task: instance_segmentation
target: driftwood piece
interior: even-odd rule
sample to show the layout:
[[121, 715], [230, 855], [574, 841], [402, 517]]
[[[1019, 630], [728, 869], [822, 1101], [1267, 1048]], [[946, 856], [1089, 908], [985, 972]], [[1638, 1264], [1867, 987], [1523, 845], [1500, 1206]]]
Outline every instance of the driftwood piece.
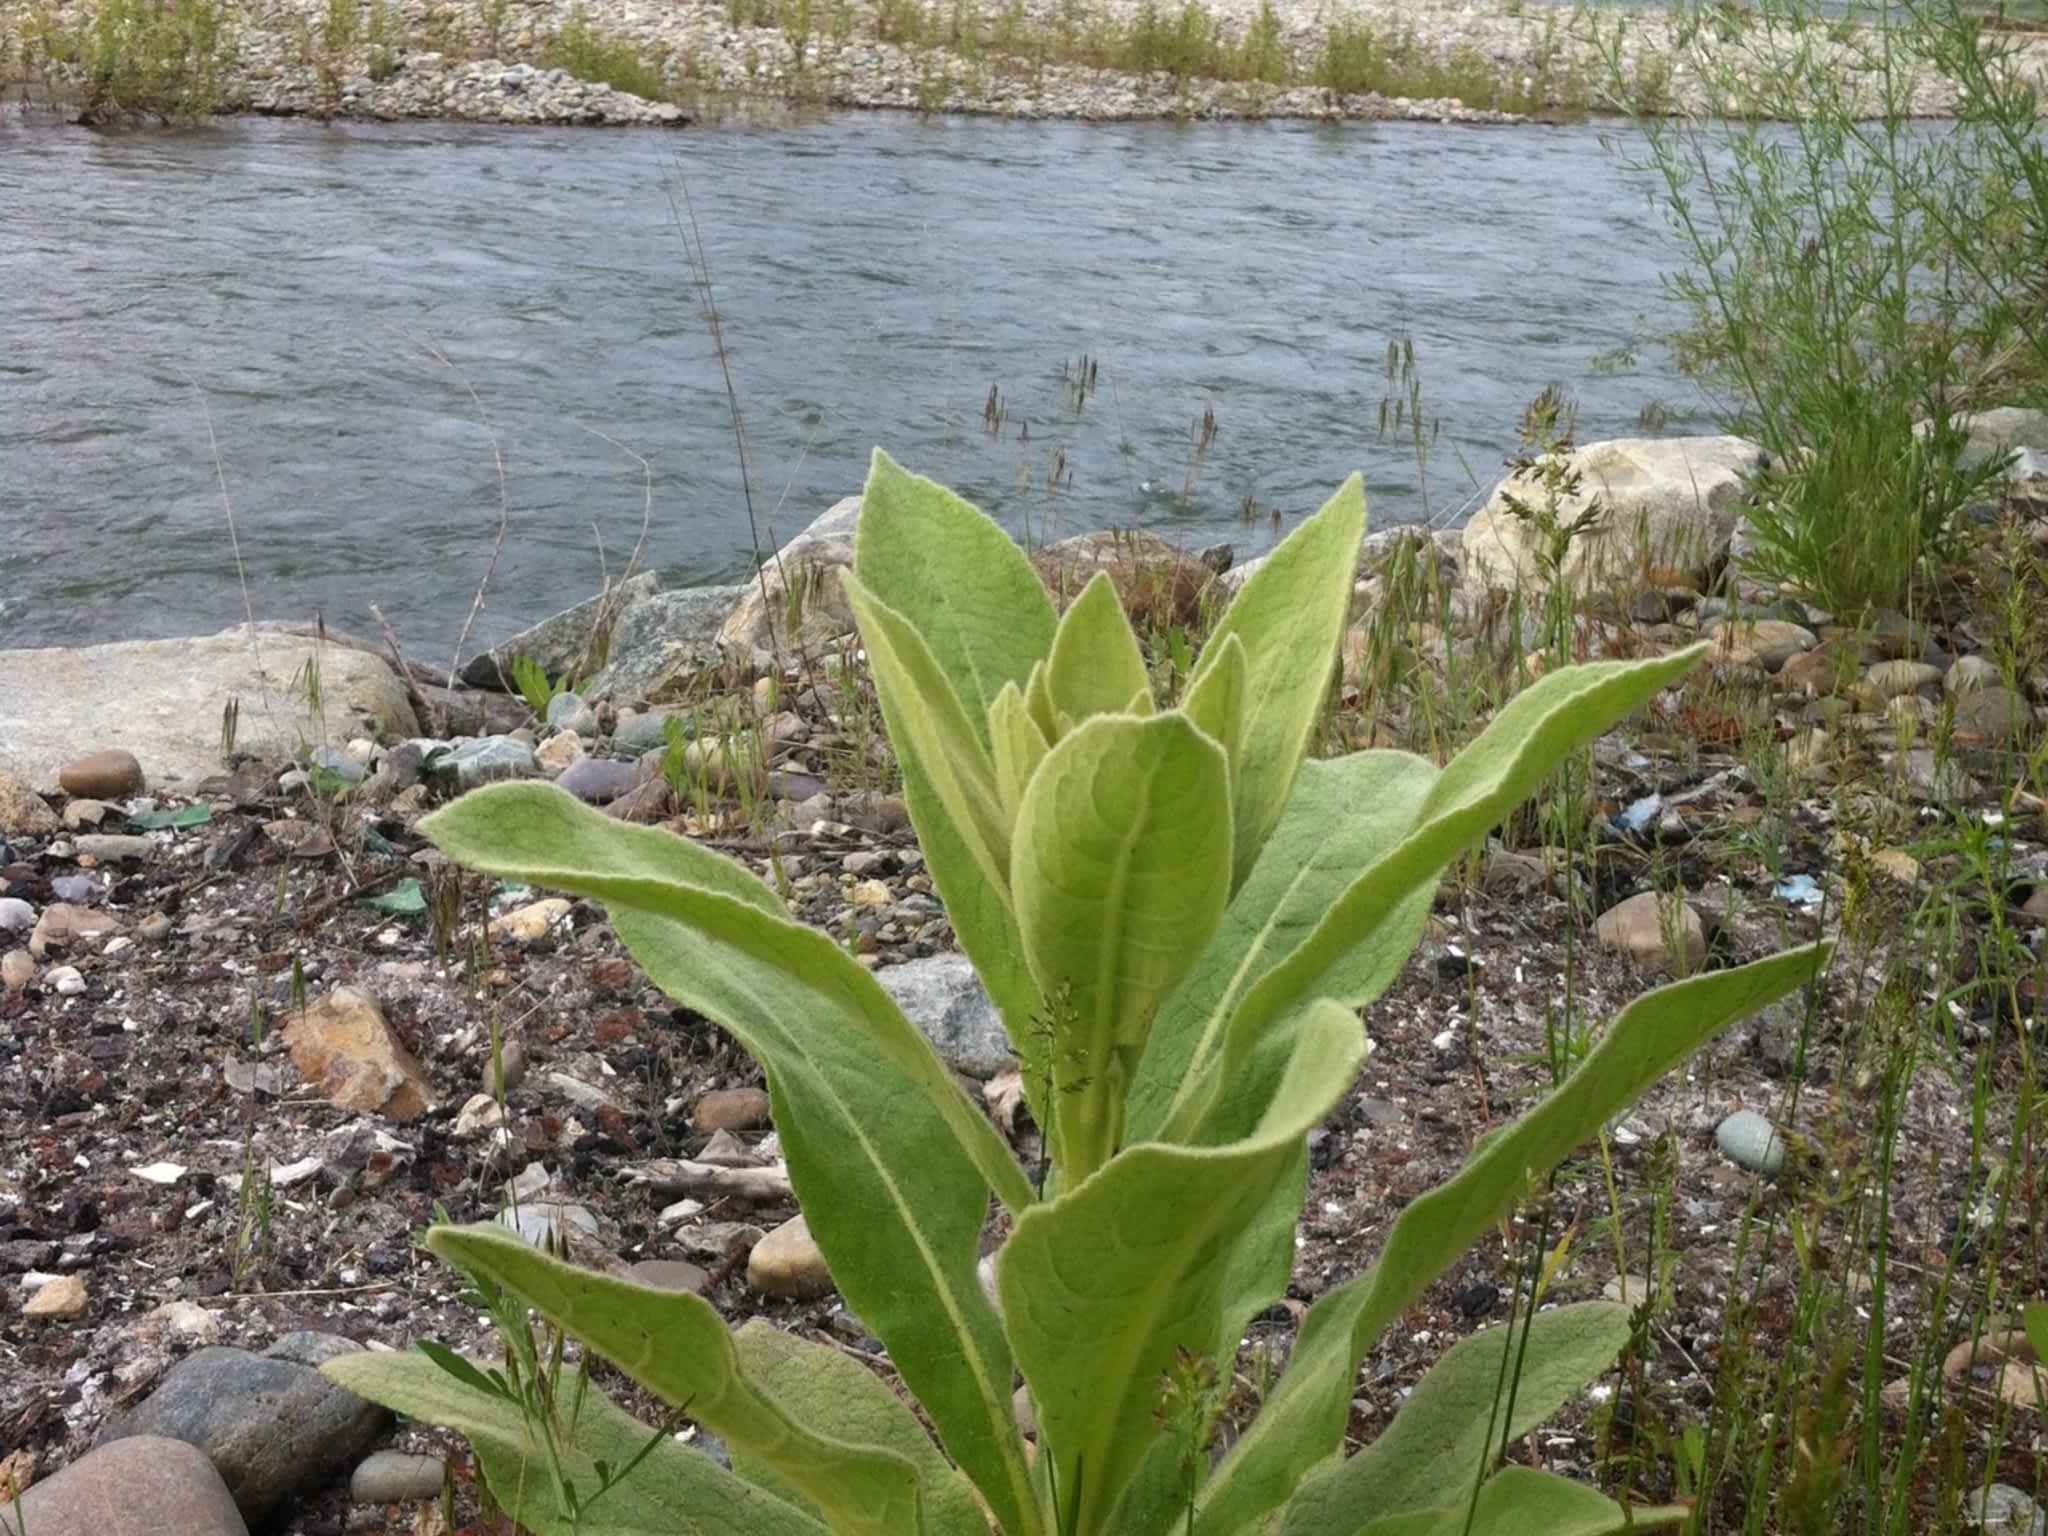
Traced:
[[681, 1196], [736, 1198], [756, 1203], [789, 1203], [795, 1199], [785, 1163], [780, 1162], [764, 1167], [729, 1167], [688, 1160], [659, 1160], [640, 1165], [634, 1172], [657, 1194], [665, 1198]]

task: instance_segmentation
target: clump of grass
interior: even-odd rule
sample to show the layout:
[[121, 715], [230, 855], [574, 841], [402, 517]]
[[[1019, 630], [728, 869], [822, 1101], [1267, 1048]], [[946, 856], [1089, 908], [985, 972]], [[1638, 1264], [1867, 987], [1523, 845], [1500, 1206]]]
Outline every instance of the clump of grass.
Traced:
[[233, 53], [232, 38], [217, 0], [100, 0], [64, 22], [44, 11], [31, 18], [23, 45], [23, 61], [76, 85], [80, 99], [79, 120], [93, 126], [143, 118], [182, 123], [211, 114], [219, 104], [222, 80]]
[[561, 69], [581, 80], [610, 86], [616, 91], [650, 100], [666, 100], [669, 92], [663, 68], [643, 57], [631, 42], [608, 33], [593, 25], [580, 5], [574, 9], [558, 34], [548, 43], [541, 56], [542, 67]]
[[[1829, 20], [1816, 0], [1764, 0], [1752, 10], [1696, 5], [1683, 11], [1678, 37], [1711, 123], [1642, 118], [1645, 167], [1654, 173], [1687, 266], [1670, 284], [1688, 319], [1674, 343], [1679, 363], [1717, 395], [1725, 428], [1761, 443], [1775, 467], [1763, 482], [1754, 569], [1848, 619], [1872, 607], [1907, 610], [1927, 594], [1959, 514], [1986, 491], [1990, 476], [1964, 464], [1957, 415], [1984, 406], [2048, 401], [2048, 183], [2038, 145], [2039, 92], [2016, 55], [1952, 0], [1915, 0], [1858, 30], [1852, 63], [1813, 44]], [[1918, 120], [1920, 88], [1944, 83], [1958, 100], [1954, 131], [1930, 134]], [[1796, 117], [1788, 124], [1760, 124], [1758, 111]], [[1609, 72], [1621, 75], [1620, 53], [1610, 48]]]
[[1309, 67], [1308, 82], [1340, 95], [1376, 93], [1387, 98], [1454, 99], [1471, 108], [1531, 115], [1551, 109], [1583, 107], [1583, 92], [1554, 72], [1554, 52], [1548, 52], [1531, 74], [1517, 77], [1512, 69], [1466, 46], [1440, 56], [1404, 34], [1388, 38], [1363, 21], [1344, 19], [1331, 23], [1325, 34], [1322, 50]]

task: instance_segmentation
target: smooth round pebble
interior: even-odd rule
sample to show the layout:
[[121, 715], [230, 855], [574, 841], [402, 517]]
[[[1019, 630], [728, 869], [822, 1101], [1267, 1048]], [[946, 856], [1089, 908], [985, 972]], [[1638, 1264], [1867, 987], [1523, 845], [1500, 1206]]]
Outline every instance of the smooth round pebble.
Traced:
[[1782, 1169], [1785, 1158], [1785, 1140], [1765, 1116], [1749, 1110], [1740, 1110], [1723, 1119], [1715, 1134], [1717, 1143], [1724, 1154], [1739, 1165], [1768, 1178], [1773, 1177]]
[[67, 795], [87, 799], [110, 800], [140, 793], [144, 787], [144, 774], [139, 761], [130, 753], [118, 749], [94, 753], [65, 765], [59, 772], [59, 785]]
[[438, 1457], [383, 1450], [372, 1454], [356, 1467], [350, 1479], [349, 1490], [352, 1501], [365, 1504], [382, 1504], [430, 1500], [439, 1497], [445, 1481], [445, 1465]]

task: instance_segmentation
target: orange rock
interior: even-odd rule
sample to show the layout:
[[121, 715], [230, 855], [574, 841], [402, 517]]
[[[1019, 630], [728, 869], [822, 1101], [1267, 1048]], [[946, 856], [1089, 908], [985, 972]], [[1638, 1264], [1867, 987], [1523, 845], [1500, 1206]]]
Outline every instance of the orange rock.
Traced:
[[422, 1067], [394, 1033], [374, 1000], [356, 988], [340, 987], [289, 1023], [283, 1033], [295, 1065], [307, 1082], [340, 1107], [381, 1114], [397, 1122], [412, 1119], [432, 1106], [434, 1093]]

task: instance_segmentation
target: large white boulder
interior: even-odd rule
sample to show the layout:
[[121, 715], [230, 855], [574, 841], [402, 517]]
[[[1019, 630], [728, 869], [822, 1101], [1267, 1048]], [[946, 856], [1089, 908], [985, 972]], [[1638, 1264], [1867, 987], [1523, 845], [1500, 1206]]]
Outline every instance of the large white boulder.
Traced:
[[[1635, 586], [1654, 573], [1662, 583], [1704, 581], [1726, 558], [1732, 536], [1750, 495], [1749, 480], [1765, 462], [1764, 450], [1743, 438], [1722, 436], [1655, 439], [1621, 439], [1590, 443], [1554, 460], [1579, 477], [1577, 491], [1558, 500], [1557, 521], [1566, 525], [1597, 504], [1599, 518], [1571, 544], [1558, 574], [1573, 593]], [[1549, 497], [1537, 469], [1509, 474], [1462, 533], [1466, 588], [1542, 593], [1549, 585], [1540, 557], [1545, 540], [1535, 523], [1513, 504], [1543, 512]]]
[[213, 636], [117, 643], [73, 649], [53, 648], [0, 651], [0, 767], [41, 789], [55, 788], [61, 765], [97, 750], [127, 750], [139, 761], [150, 789], [187, 786], [223, 769], [223, 719], [231, 700], [236, 706], [235, 748], [239, 752], [283, 760], [310, 746], [338, 745], [360, 736], [418, 735], [419, 727], [403, 684], [379, 656], [361, 649], [259, 626], [232, 629]]

